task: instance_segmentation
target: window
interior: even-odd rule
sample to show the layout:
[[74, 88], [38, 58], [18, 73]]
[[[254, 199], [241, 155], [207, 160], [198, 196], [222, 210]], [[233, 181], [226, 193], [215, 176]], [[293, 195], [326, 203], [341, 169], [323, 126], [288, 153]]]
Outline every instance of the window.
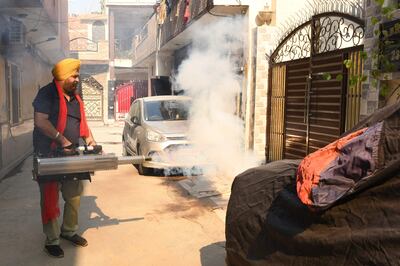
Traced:
[[155, 121], [178, 120], [187, 120], [189, 112], [190, 101], [165, 100], [166, 101], [150, 101], [145, 103], [144, 107], [145, 121]]
[[95, 21], [92, 26], [92, 40], [95, 42], [97, 42], [101, 40], [105, 40], [105, 26], [103, 22], [101, 21]]
[[7, 99], [9, 115], [9, 120], [11, 124], [16, 124], [20, 122], [21, 114], [20, 94], [21, 78], [21, 74], [19, 68], [15, 65], [10, 62], [7, 66], [6, 73], [8, 77], [7, 79], [8, 99]]

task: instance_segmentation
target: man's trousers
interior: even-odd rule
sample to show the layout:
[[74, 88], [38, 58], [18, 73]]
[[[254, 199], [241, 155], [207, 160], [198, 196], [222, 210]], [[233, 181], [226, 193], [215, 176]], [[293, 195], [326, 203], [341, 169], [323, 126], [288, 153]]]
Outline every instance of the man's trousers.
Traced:
[[[80, 203], [80, 197], [82, 193], [83, 189], [83, 185], [81, 180], [66, 180], [64, 181], [58, 182], [58, 186], [61, 191], [65, 204], [64, 203], [63, 222], [61, 228], [60, 227], [57, 218], [49, 221], [45, 224], [43, 224], [43, 231], [46, 236], [46, 240], [45, 245], [59, 245], [59, 240], [60, 234], [67, 236], [73, 236], [76, 232], [78, 228], [78, 214]], [[44, 189], [44, 184], [39, 183], [41, 198], [41, 208], [43, 211]]]

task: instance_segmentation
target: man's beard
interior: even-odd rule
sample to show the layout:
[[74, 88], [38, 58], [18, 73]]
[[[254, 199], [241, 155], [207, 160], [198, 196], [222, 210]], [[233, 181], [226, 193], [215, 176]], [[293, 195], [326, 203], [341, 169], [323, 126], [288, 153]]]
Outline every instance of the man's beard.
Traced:
[[74, 95], [76, 92], [78, 88], [78, 84], [79, 83], [75, 82], [73, 83], [72, 83], [69, 90], [67, 90], [67, 94], [70, 95]]

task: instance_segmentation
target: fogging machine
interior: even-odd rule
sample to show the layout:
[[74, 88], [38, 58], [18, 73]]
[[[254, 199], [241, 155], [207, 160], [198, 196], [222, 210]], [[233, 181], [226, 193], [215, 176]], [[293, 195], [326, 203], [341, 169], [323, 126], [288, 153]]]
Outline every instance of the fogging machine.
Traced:
[[96, 171], [113, 170], [118, 169], [118, 165], [131, 164], [141, 164], [146, 161], [150, 161], [151, 157], [139, 156], [117, 156], [114, 154], [102, 154], [102, 145], [97, 145], [93, 147], [88, 146], [78, 147], [68, 152], [57, 148], [49, 157], [34, 156], [33, 165], [33, 179], [40, 181], [49, 181], [71, 179], [90, 179], [90, 175]]

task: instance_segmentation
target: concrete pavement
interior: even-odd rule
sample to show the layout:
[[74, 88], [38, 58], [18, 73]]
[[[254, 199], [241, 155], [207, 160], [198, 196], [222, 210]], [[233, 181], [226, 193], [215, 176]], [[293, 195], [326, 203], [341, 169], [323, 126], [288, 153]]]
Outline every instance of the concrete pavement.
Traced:
[[[62, 259], [49, 258], [43, 251], [44, 236], [41, 228], [39, 202], [39, 192], [37, 184], [31, 180], [31, 158], [28, 158], [16, 171], [0, 182], [0, 265], [224, 265], [224, 224], [215, 212], [215, 206], [204, 200], [189, 197], [187, 192], [181, 189], [177, 182], [161, 177], [148, 177], [138, 175], [136, 169], [130, 165], [121, 166], [118, 170], [97, 172], [92, 183], [86, 182], [80, 210], [80, 232], [89, 242], [89, 247], [77, 248], [62, 240], [61, 244], [66, 256]], [[122, 128], [119, 123], [107, 126], [92, 125], [92, 130], [98, 143], [103, 145], [106, 151], [120, 154], [121, 148], [120, 144]]]
[[[203, 176], [191, 176], [179, 181], [178, 184], [188, 193], [193, 197], [200, 199], [201, 198], [210, 202], [213, 206], [214, 211], [224, 224], [225, 223], [226, 209], [230, 195], [230, 191], [232, 179], [220, 178], [215, 177], [211, 180]], [[114, 153], [118, 155], [122, 155], [122, 130], [124, 125], [123, 121], [117, 121], [109, 125], [104, 125], [97, 123], [93, 123], [90, 125], [97, 142], [102, 145], [104, 150], [109, 153]]]

